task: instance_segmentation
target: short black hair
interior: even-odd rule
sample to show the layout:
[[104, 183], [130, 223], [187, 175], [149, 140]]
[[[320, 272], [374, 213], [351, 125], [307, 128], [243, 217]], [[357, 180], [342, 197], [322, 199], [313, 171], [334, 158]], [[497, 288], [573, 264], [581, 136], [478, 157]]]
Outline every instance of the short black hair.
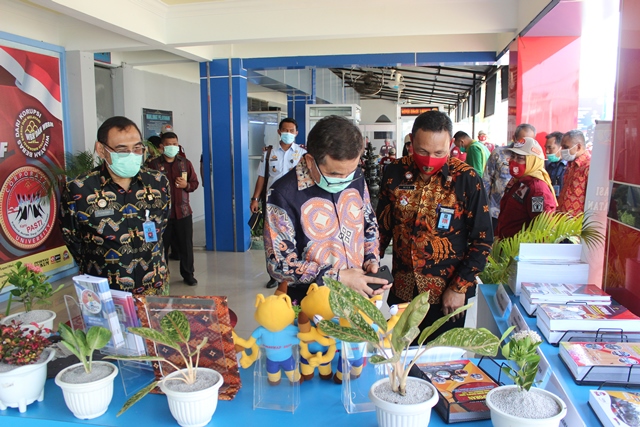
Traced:
[[417, 130], [436, 132], [440, 132], [447, 131], [450, 137], [453, 133], [452, 128], [453, 130], [452, 122], [448, 115], [443, 112], [437, 111], [429, 111], [419, 115], [415, 120], [412, 129], [412, 133], [414, 137]]
[[463, 131], [459, 131], [455, 133], [453, 137], [456, 140], [465, 138], [469, 138], [470, 140], [470, 136], [465, 132]]
[[281, 130], [284, 123], [292, 123], [295, 127], [296, 131], [298, 130], [298, 126], [296, 120], [292, 118], [287, 117], [287, 118], [282, 119], [279, 125], [278, 129]]
[[107, 144], [108, 136], [109, 131], [114, 128], [118, 129], [120, 131], [124, 131], [129, 128], [134, 127], [142, 137], [142, 134], [139, 129], [137, 125], [131, 120], [123, 116], [115, 116], [106, 120], [99, 128], [97, 132], [97, 140], [103, 144]]
[[533, 125], [525, 123], [522, 123], [516, 127], [516, 129], [514, 133], [514, 139], [516, 139], [519, 134], [525, 130], [529, 130], [533, 132], [535, 138], [536, 133], [536, 129]]
[[546, 139], [555, 138], [554, 141], [555, 145], [560, 146], [561, 146], [561, 142], [563, 137], [563, 133], [558, 131], [554, 131], [546, 136]]
[[161, 139], [160, 137], [156, 135], [153, 135], [148, 138], [148, 141], [153, 144], [156, 148], [159, 147], [160, 143], [161, 143]]
[[307, 151], [315, 160], [318, 165], [324, 164], [326, 156], [328, 156], [337, 161], [352, 160], [360, 157], [364, 149], [364, 140], [358, 127], [349, 120], [343, 117], [333, 115], [320, 119], [311, 130], [307, 138]]
[[571, 140], [577, 140], [583, 144], [583, 147], [586, 141], [585, 137], [582, 131], [576, 129], [566, 132], [563, 136], [563, 138], [567, 138]]
[[166, 132], [161, 134], [160, 139], [161, 140], [160, 143], [164, 145], [165, 140], [170, 139], [179, 139], [177, 135], [173, 132]]

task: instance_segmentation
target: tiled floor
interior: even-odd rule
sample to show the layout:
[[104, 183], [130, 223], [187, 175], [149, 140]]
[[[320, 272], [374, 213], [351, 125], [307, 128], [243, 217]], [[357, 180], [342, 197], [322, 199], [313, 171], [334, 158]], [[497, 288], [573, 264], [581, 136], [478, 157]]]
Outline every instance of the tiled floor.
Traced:
[[[222, 252], [208, 252], [198, 248], [194, 252], [195, 264], [195, 275], [199, 283], [197, 286], [189, 286], [183, 283], [179, 273], [179, 261], [170, 261], [169, 268], [174, 272], [170, 286], [170, 295], [220, 295], [228, 297], [229, 307], [239, 316], [236, 331], [239, 336], [248, 337], [257, 326], [253, 316], [255, 299], [257, 294], [261, 293], [266, 296], [273, 294], [273, 289], [266, 289], [265, 285], [269, 279], [266, 272], [264, 254], [263, 250], [250, 250], [244, 253]], [[52, 309], [58, 313], [57, 321], [66, 321], [66, 312], [64, 308], [63, 299], [63, 294], [74, 295], [75, 293], [69, 277], [55, 283], [66, 283], [65, 289], [55, 296]], [[194, 237], [204, 235], [204, 226], [202, 221], [194, 224]], [[470, 312], [467, 317], [468, 326], [475, 325], [475, 312]], [[390, 265], [392, 256], [388, 255], [382, 259], [384, 265]], [[20, 311], [22, 307], [15, 307], [16, 311]], [[1, 303], [0, 310], [5, 305]]]

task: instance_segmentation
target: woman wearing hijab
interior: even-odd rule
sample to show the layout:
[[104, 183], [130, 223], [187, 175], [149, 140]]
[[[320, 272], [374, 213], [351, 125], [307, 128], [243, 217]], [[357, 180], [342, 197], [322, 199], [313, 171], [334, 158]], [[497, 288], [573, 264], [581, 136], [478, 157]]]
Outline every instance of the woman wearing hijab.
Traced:
[[549, 176], [544, 167], [544, 156], [542, 148], [533, 138], [525, 137], [524, 139], [514, 143], [513, 147], [508, 149], [511, 153], [511, 159], [509, 163], [509, 169], [513, 179], [508, 183], [500, 204], [500, 211], [496, 233], [496, 237], [505, 238], [513, 236], [532, 221], [536, 216], [543, 212], [556, 212], [557, 202]]

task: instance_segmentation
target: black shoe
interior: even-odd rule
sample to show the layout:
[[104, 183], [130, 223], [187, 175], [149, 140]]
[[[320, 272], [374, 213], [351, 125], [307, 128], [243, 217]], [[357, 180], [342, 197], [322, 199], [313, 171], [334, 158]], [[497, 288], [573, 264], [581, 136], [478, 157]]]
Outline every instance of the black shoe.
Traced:
[[184, 279], [184, 281], [187, 285], [191, 286], [195, 286], [199, 283], [198, 282], [195, 278], [196, 277], [192, 277], [190, 278]]
[[278, 282], [274, 279], [272, 277], [266, 285], [266, 288], [270, 288], [268, 289], [274, 288], [278, 286]]
[[172, 253], [169, 255], [169, 259], [174, 260], [180, 260], [180, 256], [177, 254]]

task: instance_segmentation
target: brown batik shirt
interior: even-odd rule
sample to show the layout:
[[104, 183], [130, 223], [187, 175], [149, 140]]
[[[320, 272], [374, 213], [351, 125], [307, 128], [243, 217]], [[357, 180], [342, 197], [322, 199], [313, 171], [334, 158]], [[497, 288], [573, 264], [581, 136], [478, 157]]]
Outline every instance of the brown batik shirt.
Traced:
[[485, 191], [481, 179], [473, 168], [456, 158], [449, 158], [443, 168], [427, 181], [421, 178], [412, 156], [405, 156], [385, 168], [377, 211], [379, 226], [381, 256], [393, 238], [393, 268], [394, 282], [391, 292], [404, 301], [410, 301], [419, 293], [430, 291], [430, 303], [440, 303], [443, 291], [447, 288], [462, 294], [475, 283], [476, 276], [484, 269], [493, 239], [492, 225]]
[[[110, 287], [138, 294], [161, 294], [168, 275], [162, 242], [162, 235], [167, 223], [170, 206], [170, 193], [166, 176], [160, 172], [143, 167], [131, 181], [130, 188], [125, 190], [113, 181], [106, 167], [104, 163], [86, 174], [68, 182], [62, 194], [61, 211], [61, 229], [66, 244], [78, 264], [81, 273], [108, 278]], [[157, 242], [146, 242], [143, 227], [148, 209], [149, 219], [155, 224]]]

